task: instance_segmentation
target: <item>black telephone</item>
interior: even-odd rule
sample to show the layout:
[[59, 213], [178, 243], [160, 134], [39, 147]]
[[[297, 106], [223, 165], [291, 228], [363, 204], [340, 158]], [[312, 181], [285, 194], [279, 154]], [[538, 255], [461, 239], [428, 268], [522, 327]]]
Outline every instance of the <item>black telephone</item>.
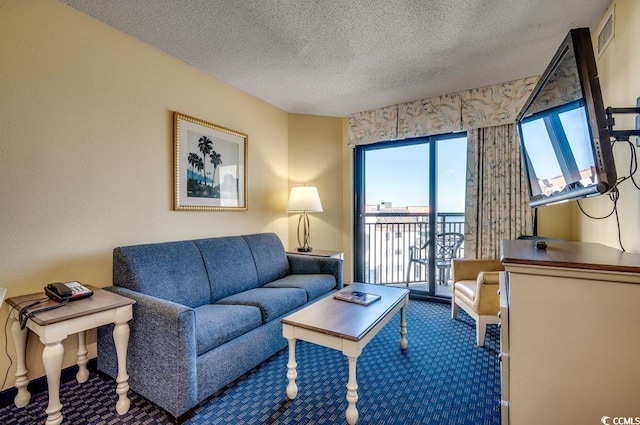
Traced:
[[68, 282], [64, 283], [58, 282], [49, 284], [44, 288], [47, 296], [51, 299], [60, 302], [73, 301], [89, 297], [93, 295], [93, 291], [87, 288], [78, 282], [74, 281], [75, 282]]

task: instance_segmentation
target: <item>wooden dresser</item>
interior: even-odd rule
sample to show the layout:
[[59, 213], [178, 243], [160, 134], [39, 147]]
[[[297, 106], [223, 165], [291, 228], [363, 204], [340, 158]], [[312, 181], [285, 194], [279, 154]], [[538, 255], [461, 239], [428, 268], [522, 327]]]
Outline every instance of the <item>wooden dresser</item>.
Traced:
[[506, 271], [501, 282], [502, 307], [501, 312], [501, 348], [503, 425], [552, 424], [588, 424], [615, 423], [614, 418], [632, 418], [631, 422], [617, 421], [621, 423], [640, 423], [640, 256], [595, 243], [547, 241], [547, 250], [537, 249], [533, 240], [504, 240], [501, 245], [501, 258]]

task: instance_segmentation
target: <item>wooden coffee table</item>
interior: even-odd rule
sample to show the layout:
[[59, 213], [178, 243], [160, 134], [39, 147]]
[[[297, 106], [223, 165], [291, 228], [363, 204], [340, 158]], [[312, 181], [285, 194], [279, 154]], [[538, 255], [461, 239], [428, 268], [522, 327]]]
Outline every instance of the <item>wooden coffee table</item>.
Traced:
[[284, 336], [288, 341], [289, 351], [287, 379], [288, 377], [287, 394], [288, 398], [293, 400], [297, 396], [298, 388], [295, 381], [297, 377], [295, 354], [295, 344], [298, 339], [341, 351], [348, 358], [349, 372], [346, 397], [349, 404], [346, 413], [347, 422], [352, 425], [358, 421], [356, 369], [357, 359], [366, 345], [389, 321], [397, 312], [401, 311], [400, 324], [400, 348], [404, 350], [408, 347], [405, 312], [409, 297], [409, 291], [405, 289], [358, 283], [353, 283], [340, 291], [358, 291], [380, 295], [381, 299], [367, 306], [334, 299], [332, 294], [282, 319]]

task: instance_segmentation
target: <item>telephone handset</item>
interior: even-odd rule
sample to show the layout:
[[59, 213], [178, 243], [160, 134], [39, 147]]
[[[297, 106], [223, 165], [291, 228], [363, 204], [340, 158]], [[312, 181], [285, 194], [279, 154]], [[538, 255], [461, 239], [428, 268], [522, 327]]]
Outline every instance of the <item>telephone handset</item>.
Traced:
[[51, 299], [60, 302], [73, 301], [89, 297], [93, 295], [93, 291], [87, 288], [78, 282], [67, 282], [65, 283], [57, 282], [49, 284], [44, 288], [47, 296]]
[[37, 300], [30, 304], [25, 306], [20, 310], [19, 315], [20, 329], [25, 329], [28, 320], [32, 318], [36, 314], [62, 307], [69, 302], [93, 296], [93, 291], [87, 288], [75, 280], [74, 282], [63, 283], [59, 282], [48, 284], [44, 289], [46, 294], [50, 299], [58, 302], [60, 304], [55, 304], [36, 310], [29, 310], [33, 307], [43, 302], [44, 299]]

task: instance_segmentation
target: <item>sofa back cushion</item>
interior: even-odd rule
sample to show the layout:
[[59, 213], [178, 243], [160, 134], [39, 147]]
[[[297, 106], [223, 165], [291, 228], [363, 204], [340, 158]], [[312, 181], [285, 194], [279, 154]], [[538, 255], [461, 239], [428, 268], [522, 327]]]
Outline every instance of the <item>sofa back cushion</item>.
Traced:
[[211, 288], [211, 300], [214, 302], [226, 297], [251, 289], [258, 287], [258, 275], [252, 253], [246, 241], [240, 235], [230, 237], [221, 237], [197, 240], [194, 241], [200, 250], [209, 277]]
[[242, 236], [247, 243], [251, 251], [257, 272], [258, 278], [258, 285], [262, 286], [275, 280], [282, 278], [291, 274], [289, 263], [282, 243], [277, 235], [273, 233], [265, 233], [261, 234], [255, 234]]
[[182, 241], [120, 247], [114, 249], [113, 256], [113, 286], [119, 286], [194, 308], [211, 302], [210, 297], [209, 279], [199, 249], [193, 241]]

